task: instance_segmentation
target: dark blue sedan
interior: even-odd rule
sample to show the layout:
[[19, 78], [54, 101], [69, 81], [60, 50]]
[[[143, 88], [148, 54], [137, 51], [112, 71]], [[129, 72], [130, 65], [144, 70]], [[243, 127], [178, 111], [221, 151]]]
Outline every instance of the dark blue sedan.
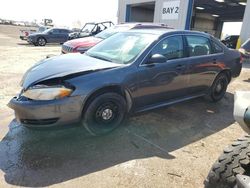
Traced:
[[71, 30], [58, 28], [53, 28], [49, 29], [44, 31], [45, 32], [31, 34], [28, 36], [28, 40], [27, 40], [30, 44], [34, 44], [36, 46], [44, 46], [48, 43], [59, 43], [61, 44], [67, 41], [68, 39], [68, 34], [72, 32]]
[[121, 124], [127, 114], [131, 114], [146, 111], [199, 97], [206, 96], [212, 101], [216, 102], [222, 99], [226, 93], [227, 87], [231, 80], [239, 76], [242, 68], [240, 53], [235, 50], [229, 49], [219, 41], [210, 35], [205, 33], [189, 31], [178, 31], [170, 29], [147, 29], [143, 30], [133, 30], [116, 34], [98, 44], [84, 54], [67, 54], [43, 60], [28, 70], [22, 79], [22, 92], [10, 101], [9, 107], [15, 110], [17, 120], [26, 127], [49, 127], [80, 122], [92, 135], [99, 135], [107, 133], [113, 130]]

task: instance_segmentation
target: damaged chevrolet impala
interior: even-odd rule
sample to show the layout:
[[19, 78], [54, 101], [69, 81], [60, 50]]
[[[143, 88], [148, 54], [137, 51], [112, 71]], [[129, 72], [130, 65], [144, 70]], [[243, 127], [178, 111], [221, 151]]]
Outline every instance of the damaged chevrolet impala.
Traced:
[[204, 96], [215, 102], [221, 100], [224, 96], [231, 80], [239, 76], [242, 67], [240, 53], [227, 47], [209, 34], [191, 31], [178, 31], [171, 29], [147, 29], [129, 31], [116, 34], [103, 41], [83, 54], [69, 54], [53, 57], [40, 61], [26, 72], [21, 82], [22, 91], [8, 103], [9, 107], [14, 109], [17, 121], [26, 127], [39, 128], [78, 124], [84, 127], [93, 135], [101, 135], [109, 132], [120, 126], [127, 115], [146, 111], [191, 99]]

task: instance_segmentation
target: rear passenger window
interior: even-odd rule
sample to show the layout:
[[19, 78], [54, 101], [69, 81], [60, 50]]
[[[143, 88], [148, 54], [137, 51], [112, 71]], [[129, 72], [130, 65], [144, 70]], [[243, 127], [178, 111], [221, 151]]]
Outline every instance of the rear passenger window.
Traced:
[[172, 36], [174, 37], [169, 37], [163, 40], [153, 49], [152, 54], [159, 54], [163, 55], [169, 60], [181, 58], [183, 58], [184, 54], [184, 52], [182, 36]]
[[196, 56], [200, 56], [207, 55], [211, 54], [211, 48], [209, 39], [205, 38], [206, 37], [196, 36], [186, 36], [187, 41], [188, 45], [188, 50], [190, 58], [191, 57]]
[[212, 41], [213, 47], [213, 53], [222, 53], [223, 52], [223, 48], [216, 43], [217, 42]]
[[65, 34], [69, 33], [69, 31], [65, 29], [61, 30], [62, 35], [63, 34]]

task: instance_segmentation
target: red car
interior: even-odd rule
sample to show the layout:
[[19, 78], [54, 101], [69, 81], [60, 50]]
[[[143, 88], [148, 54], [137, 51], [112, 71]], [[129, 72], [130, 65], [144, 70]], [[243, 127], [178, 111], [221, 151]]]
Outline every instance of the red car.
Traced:
[[70, 53], [77, 53], [75, 52], [83, 53], [103, 40], [119, 32], [128, 30], [133, 29], [144, 29], [148, 28], [150, 29], [155, 28], [157, 29], [162, 28], [169, 29], [171, 28], [164, 24], [143, 23], [142, 23], [128, 23], [124, 24], [120, 24], [109, 28], [103, 31], [96, 35], [91, 37], [81, 38], [76, 39], [65, 42], [62, 46], [62, 52], [63, 54]]

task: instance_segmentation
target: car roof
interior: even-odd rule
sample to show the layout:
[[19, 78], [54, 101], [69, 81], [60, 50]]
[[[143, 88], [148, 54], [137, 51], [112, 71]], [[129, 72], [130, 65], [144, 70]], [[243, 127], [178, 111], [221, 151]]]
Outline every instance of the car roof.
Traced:
[[117, 26], [124, 26], [128, 27], [132, 29], [141, 28], [165, 28], [174, 29], [170, 27], [166, 24], [160, 23], [155, 23], [139, 22], [131, 22], [129, 23], [123, 23], [115, 25]]
[[53, 29], [66, 30], [70, 30], [66, 28], [58, 28], [54, 27], [49, 29]]
[[124, 31], [127, 32], [138, 33], [149, 34], [153, 34], [157, 35], [162, 36], [164, 37], [165, 35], [172, 34], [183, 34], [198, 35], [211, 38], [211, 35], [204, 32], [195, 31], [183, 30], [167, 29], [162, 28], [158, 28], [156, 29], [133, 29], [128, 31]]

